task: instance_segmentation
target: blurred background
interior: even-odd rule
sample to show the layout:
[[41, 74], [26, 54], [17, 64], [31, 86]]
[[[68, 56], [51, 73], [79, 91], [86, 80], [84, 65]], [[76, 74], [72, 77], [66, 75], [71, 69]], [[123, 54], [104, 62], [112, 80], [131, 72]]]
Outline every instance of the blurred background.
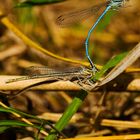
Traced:
[[[53, 4], [30, 7], [22, 8], [12, 8], [20, 1], [14, 0], [0, 0], [0, 8], [6, 13], [8, 13], [8, 17], [11, 22], [31, 39], [53, 53], [66, 58], [83, 61], [87, 61], [85, 54], [84, 42], [89, 30], [97, 18], [100, 14], [102, 10], [88, 19], [68, 27], [63, 28], [56, 24], [56, 18], [63, 14], [71, 11], [88, 7], [95, 4], [95, 0], [66, 0], [68, 1]], [[94, 63], [99, 65], [103, 65], [114, 56], [121, 53], [131, 50], [140, 40], [140, 0], [129, 0], [127, 4], [117, 10], [111, 10], [99, 24], [96, 29], [91, 35], [89, 49], [90, 55]], [[58, 59], [55, 59], [29, 47], [14, 34], [3, 25], [0, 23], [0, 71], [1, 75], [22, 75], [27, 67], [35, 65], [45, 65], [49, 67], [61, 67], [59, 68], [69, 67], [77, 64], [65, 62]], [[43, 91], [34, 93], [33, 91], [29, 91], [19, 98], [18, 96], [16, 100], [10, 101], [13, 107], [17, 108], [23, 111], [29, 112], [33, 114], [40, 114], [46, 112], [62, 113], [65, 109], [64, 107], [73, 99], [70, 97], [64, 97], [65, 92]], [[128, 92], [123, 92], [123, 94], [114, 94], [114, 92], [110, 92], [106, 99], [106, 103], [103, 112], [104, 112], [102, 117], [109, 118], [113, 118], [131, 120], [136, 120], [140, 119], [139, 112], [137, 112], [140, 108], [140, 98], [136, 93], [132, 94]], [[98, 109], [98, 102], [101, 96], [100, 92], [96, 92], [95, 94], [89, 94], [84, 104], [79, 111], [87, 113], [87, 118], [93, 117]], [[75, 126], [74, 136], [76, 131], [78, 126], [83, 128], [77, 132], [81, 133], [87, 133], [92, 131], [93, 129], [87, 122], [87, 120], [84, 120], [85, 124]], [[106, 134], [125, 133], [137, 132], [137, 130], [122, 130], [106, 129], [109, 130]], [[139, 60], [132, 66], [139, 67], [140, 65]], [[72, 92], [68, 92], [66, 93], [72, 94]], [[69, 99], [68, 101], [64, 99]], [[68, 131], [70, 131], [70, 126]]]

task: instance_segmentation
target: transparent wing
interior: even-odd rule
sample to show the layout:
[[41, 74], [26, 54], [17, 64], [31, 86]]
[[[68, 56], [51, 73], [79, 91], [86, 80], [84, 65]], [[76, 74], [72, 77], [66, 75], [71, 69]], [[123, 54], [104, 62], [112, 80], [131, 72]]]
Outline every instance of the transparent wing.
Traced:
[[93, 15], [95, 15], [101, 8], [107, 4], [108, 3], [102, 3], [98, 5], [95, 5], [91, 7], [81, 10], [79, 10], [68, 13], [61, 15], [56, 19], [56, 22], [58, 25], [63, 27], [73, 25], [71, 24], [77, 23], [92, 16]]
[[46, 74], [51, 74], [59, 72], [58, 71], [54, 69], [50, 68], [49, 68], [46, 66], [30, 66], [32, 67], [28, 67], [25, 71], [26, 74], [31, 76], [34, 75], [38, 75], [43, 74], [41, 75]]
[[31, 79], [44, 78], [56, 78], [61, 77], [63, 78], [67, 76], [72, 77], [72, 76], [77, 74], [78, 72], [79, 74], [82, 69], [81, 67], [74, 67], [61, 70], [57, 70], [49, 68], [46, 66], [32, 66], [28, 68], [27, 67], [26, 72], [27, 76], [22, 77], [13, 79], [8, 79], [10, 80], [6, 81], [6, 83], [10, 83], [20, 81]]
[[30, 66], [32, 67], [28, 67], [25, 71], [25, 72], [27, 76], [22, 77], [18, 78], [12, 79], [7, 80], [6, 83], [10, 83], [20, 81], [31, 79], [41, 78], [46, 77], [52, 77], [54, 73], [59, 73], [53, 69], [49, 68], [45, 66]]

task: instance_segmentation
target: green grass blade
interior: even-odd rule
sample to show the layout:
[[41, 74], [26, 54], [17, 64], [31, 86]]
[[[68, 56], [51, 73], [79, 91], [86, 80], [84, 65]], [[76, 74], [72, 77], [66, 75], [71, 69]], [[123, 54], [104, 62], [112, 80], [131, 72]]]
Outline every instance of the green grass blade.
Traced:
[[42, 120], [41, 119], [33, 115], [28, 114], [17, 110], [10, 107], [6, 108], [0, 107], [0, 112], [5, 112], [10, 113], [14, 112], [21, 115], [22, 117], [26, 117], [38, 120]]
[[43, 122], [45, 124], [50, 125], [48, 126], [53, 127], [53, 125], [51, 124], [52, 123], [46, 120], [41, 119], [33, 115], [28, 114], [15, 109], [8, 107], [10, 108], [6, 108], [0, 107], [0, 112], [13, 113], [14, 112], [20, 115], [22, 116], [20, 117], [24, 117], [34, 119], [41, 123]]
[[61, 2], [66, 0], [26, 0], [26, 1], [19, 3], [14, 7], [16, 8], [27, 7], [38, 6], [43, 5], [56, 3]]
[[[87, 95], [87, 92], [86, 92], [82, 90], [78, 95], [78, 96], [73, 99], [72, 103], [71, 103], [63, 114], [62, 116], [56, 124], [55, 127], [57, 130], [62, 131], [66, 126], [69, 122], [72, 117], [77, 111], [81, 105], [83, 101]], [[56, 139], [57, 135], [57, 132], [55, 130], [51, 130], [49, 134], [45, 139], [46, 140], [52, 140]]]
[[10, 129], [10, 126], [0, 126], [0, 134], [4, 133], [9, 127]]
[[96, 74], [93, 78], [93, 80], [99, 80], [99, 78], [101, 78], [107, 71], [108, 70], [113, 67], [117, 65], [128, 53], [129, 52], [126, 52], [122, 53], [114, 57], [106, 63], [100, 71], [96, 73]]
[[32, 125], [22, 122], [14, 120], [1, 120], [0, 122], [0, 126], [13, 126], [11, 127], [15, 126], [19, 126], [30, 127], [28, 126], [39, 128], [39, 126]]

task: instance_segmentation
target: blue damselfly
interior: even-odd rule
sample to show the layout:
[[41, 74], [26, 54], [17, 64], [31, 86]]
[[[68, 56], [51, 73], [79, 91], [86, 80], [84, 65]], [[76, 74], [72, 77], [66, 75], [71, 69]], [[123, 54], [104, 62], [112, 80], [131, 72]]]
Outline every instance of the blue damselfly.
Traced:
[[110, 9], [114, 9], [114, 10], [118, 9], [118, 8], [123, 6], [126, 2], [126, 1], [130, 1], [128, 0], [107, 0], [105, 1], [107, 2], [96, 5], [90, 7], [82, 10], [72, 11], [74, 12], [67, 13], [58, 17], [57, 20], [57, 24], [61, 26], [66, 26], [71, 25], [71, 24], [79, 21], [89, 17], [95, 14], [103, 7], [105, 7], [103, 12], [102, 13], [98, 18], [97, 20], [91, 28], [88, 33], [87, 38], [86, 36], [85, 46], [86, 52], [86, 56], [91, 66], [91, 67], [95, 73], [97, 70], [97, 69], [92, 61], [90, 57], [88, 48], [89, 44], [89, 41], [91, 34], [97, 25], [104, 16]]

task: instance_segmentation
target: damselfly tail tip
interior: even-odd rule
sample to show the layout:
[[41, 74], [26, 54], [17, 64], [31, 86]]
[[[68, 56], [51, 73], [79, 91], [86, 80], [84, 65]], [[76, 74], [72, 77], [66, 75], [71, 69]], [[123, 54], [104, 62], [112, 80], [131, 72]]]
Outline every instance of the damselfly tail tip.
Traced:
[[27, 76], [23, 77], [13, 79], [9, 79], [5, 82], [6, 84], [15, 82], [25, 80], [29, 79], [29, 77]]
[[17, 81], [17, 79], [9, 79], [5, 82], [6, 84], [11, 83]]

